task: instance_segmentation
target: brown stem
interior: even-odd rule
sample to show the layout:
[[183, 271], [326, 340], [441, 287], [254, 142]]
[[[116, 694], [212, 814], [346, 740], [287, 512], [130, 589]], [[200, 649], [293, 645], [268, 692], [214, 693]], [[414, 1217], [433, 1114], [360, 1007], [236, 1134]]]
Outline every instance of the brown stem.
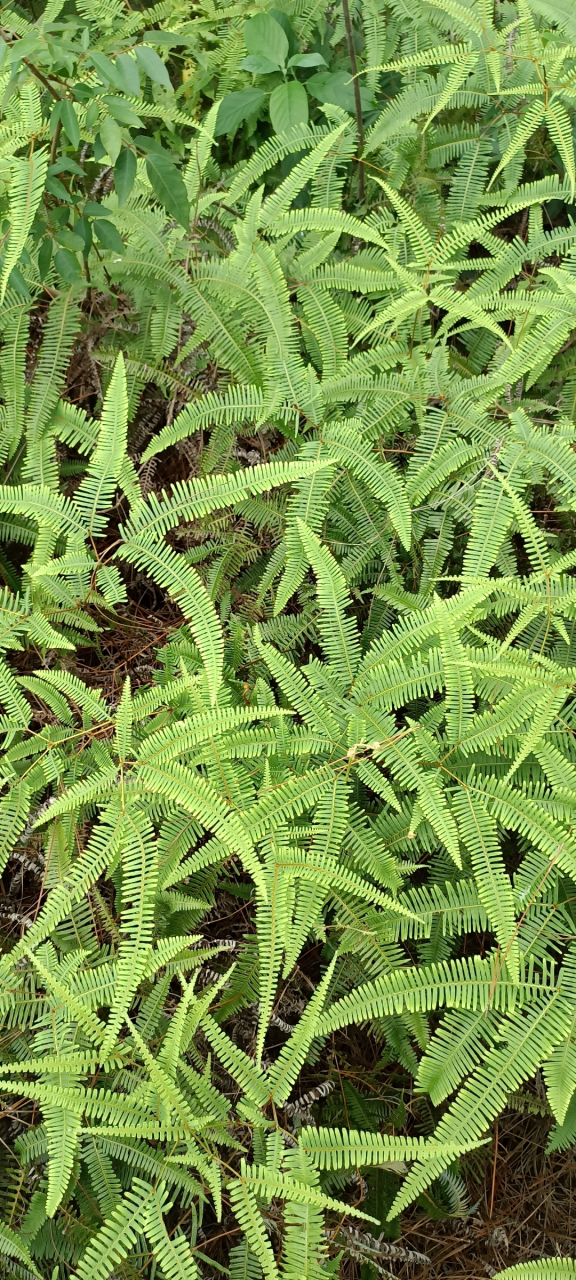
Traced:
[[46, 77], [40, 72], [38, 68], [25, 57], [21, 60], [40, 81], [55, 99], [56, 101], [60, 101], [60, 95], [55, 90]]
[[95, 243], [92, 247], [93, 247], [96, 254], [102, 267], [106, 280], [109, 286], [113, 285], [112, 284], [111, 278], [103, 261], [100, 253]]
[[496, 1119], [494, 1133], [494, 1157], [492, 1175], [491, 1191], [489, 1211], [489, 1218], [492, 1220], [494, 1205], [496, 1185], [496, 1176], [498, 1153], [498, 1122]]
[[[42, 72], [27, 58], [23, 56], [22, 61], [41, 82], [56, 100], [60, 100], [59, 96]], [[12, 37], [14, 45], [20, 38], [18, 34], [0, 24], [0, 34], [7, 44]], [[51, 76], [64, 85], [66, 83], [56, 76]]]
[[358, 191], [359, 201], [363, 203], [365, 192], [363, 163], [360, 158], [360, 154], [364, 147], [364, 133], [359, 81], [357, 77], [357, 65], [348, 0], [342, 0], [342, 4], [349, 57], [353, 78], [355, 110], [358, 138], [357, 158], [358, 162]]

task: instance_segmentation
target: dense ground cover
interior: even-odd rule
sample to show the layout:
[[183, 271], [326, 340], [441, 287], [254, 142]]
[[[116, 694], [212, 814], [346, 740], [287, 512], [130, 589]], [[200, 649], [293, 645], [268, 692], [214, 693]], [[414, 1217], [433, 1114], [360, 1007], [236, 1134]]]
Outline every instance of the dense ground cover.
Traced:
[[0, 1267], [17, 1276], [259, 1280], [452, 1273], [492, 1275], [521, 1258], [520, 1277], [571, 1271], [572, 1146], [576, 1141], [576, 641], [575, 636], [576, 8], [567, 0], [330, 4], [287, 0], [280, 9], [167, 0], [145, 9], [117, 0], [49, 0], [44, 9], [8, 4], [0, 13], [0, 440], [1, 706], [0, 1087], [2, 1093]]

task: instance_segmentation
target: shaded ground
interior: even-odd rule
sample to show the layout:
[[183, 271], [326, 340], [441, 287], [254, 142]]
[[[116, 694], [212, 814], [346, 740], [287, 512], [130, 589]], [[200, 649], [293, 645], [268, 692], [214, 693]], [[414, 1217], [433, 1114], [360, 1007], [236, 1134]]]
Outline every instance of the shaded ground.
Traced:
[[422, 1213], [403, 1219], [402, 1242], [429, 1256], [430, 1266], [393, 1268], [402, 1277], [417, 1276], [419, 1280], [437, 1276], [461, 1276], [471, 1280], [483, 1280], [501, 1269], [535, 1258], [576, 1255], [576, 1205], [573, 1194], [576, 1184], [576, 1161], [574, 1149], [547, 1156], [545, 1150], [551, 1122], [547, 1117], [507, 1112], [498, 1123], [495, 1139], [487, 1150], [482, 1178], [468, 1177], [468, 1186], [473, 1201], [478, 1202], [476, 1210], [467, 1220], [434, 1222]]

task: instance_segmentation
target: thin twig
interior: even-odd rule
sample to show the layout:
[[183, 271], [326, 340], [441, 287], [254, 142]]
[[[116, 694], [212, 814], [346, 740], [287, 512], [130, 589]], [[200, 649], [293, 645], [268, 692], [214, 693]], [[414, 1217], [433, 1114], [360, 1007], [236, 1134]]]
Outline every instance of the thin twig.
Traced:
[[492, 1219], [493, 1213], [496, 1184], [496, 1176], [498, 1152], [498, 1121], [496, 1119], [494, 1129], [494, 1157], [492, 1175], [491, 1192], [489, 1212], [490, 1219]]

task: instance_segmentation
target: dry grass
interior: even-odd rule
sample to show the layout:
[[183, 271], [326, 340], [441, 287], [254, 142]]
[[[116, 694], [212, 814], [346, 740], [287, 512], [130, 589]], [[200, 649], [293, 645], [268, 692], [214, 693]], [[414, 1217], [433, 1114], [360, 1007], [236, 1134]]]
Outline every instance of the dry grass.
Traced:
[[402, 1225], [402, 1240], [408, 1246], [428, 1255], [431, 1264], [414, 1269], [407, 1266], [396, 1272], [404, 1280], [413, 1277], [424, 1280], [438, 1276], [457, 1276], [472, 1280], [482, 1280], [507, 1267], [536, 1258], [559, 1256], [576, 1256], [576, 1206], [572, 1192], [576, 1185], [576, 1158], [573, 1150], [546, 1155], [547, 1138], [551, 1125], [550, 1118], [506, 1112], [499, 1120], [485, 1158], [482, 1178], [468, 1176], [469, 1193], [477, 1208], [468, 1219], [434, 1222], [421, 1213], [406, 1216]]

